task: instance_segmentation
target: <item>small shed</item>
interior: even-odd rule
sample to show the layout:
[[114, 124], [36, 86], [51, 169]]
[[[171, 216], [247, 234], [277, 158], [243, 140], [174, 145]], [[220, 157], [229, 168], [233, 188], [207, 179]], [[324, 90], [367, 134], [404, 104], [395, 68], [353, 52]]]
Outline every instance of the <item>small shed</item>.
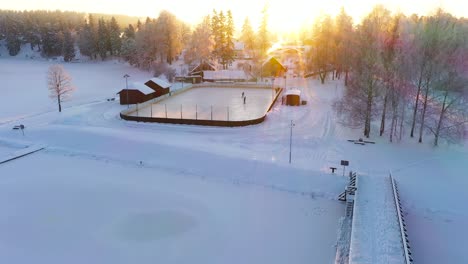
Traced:
[[146, 82], [145, 81], [145, 85], [153, 90], [154, 94], [153, 93], [153, 98], [158, 97], [162, 95], [166, 94], [170, 92], [170, 88], [171, 84], [159, 78], [153, 78]]
[[292, 90], [288, 90], [283, 94], [285, 95], [286, 105], [295, 106], [299, 106], [301, 103], [301, 91], [297, 89], [290, 89]]
[[133, 88], [125, 89], [124, 89], [117, 93], [120, 97], [120, 103], [121, 105], [142, 103], [143, 102], [151, 99], [155, 97], [153, 97], [154, 90], [141, 83], [134, 82], [131, 86]]

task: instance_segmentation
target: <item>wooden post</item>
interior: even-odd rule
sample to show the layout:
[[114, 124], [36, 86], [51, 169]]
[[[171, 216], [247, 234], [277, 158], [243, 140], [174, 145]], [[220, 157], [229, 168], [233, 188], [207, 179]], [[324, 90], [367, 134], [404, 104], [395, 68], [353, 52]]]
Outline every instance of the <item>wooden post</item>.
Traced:
[[211, 104], [211, 120], [213, 120], [213, 107]]
[[180, 106], [180, 113], [181, 119], [183, 119], [182, 110], [182, 103]]

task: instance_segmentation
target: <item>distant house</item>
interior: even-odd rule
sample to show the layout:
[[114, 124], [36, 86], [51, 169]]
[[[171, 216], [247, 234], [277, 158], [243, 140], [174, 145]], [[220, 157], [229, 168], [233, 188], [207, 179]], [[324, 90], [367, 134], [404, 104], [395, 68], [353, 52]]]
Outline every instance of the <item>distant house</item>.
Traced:
[[120, 97], [120, 103], [121, 105], [141, 103], [152, 99], [168, 93], [170, 92], [170, 84], [163, 80], [158, 78], [153, 78], [145, 83], [134, 82], [129, 89], [123, 89], [117, 93]]
[[239, 41], [235, 41], [234, 44], [234, 48], [235, 58], [238, 59], [245, 59], [246, 57], [246, 55], [244, 51], [245, 49], [245, 45], [244, 43]]
[[262, 65], [261, 70], [261, 75], [265, 77], [279, 77], [284, 75], [287, 70], [287, 68], [281, 64], [275, 57], [271, 57], [265, 61]]
[[210, 82], [243, 82], [248, 80], [249, 76], [242, 70], [220, 70], [218, 71], [204, 71], [203, 74], [203, 81]]
[[189, 72], [189, 76], [199, 75], [199, 76], [203, 74], [204, 71], [216, 71], [216, 67], [212, 64], [205, 61], [202, 62], [196, 66]]

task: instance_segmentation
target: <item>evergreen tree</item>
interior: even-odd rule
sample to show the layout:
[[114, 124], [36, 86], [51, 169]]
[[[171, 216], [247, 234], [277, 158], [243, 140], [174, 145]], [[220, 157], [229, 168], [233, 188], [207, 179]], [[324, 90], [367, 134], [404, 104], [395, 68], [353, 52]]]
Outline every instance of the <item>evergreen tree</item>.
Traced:
[[6, 22], [6, 45], [10, 56], [16, 56], [19, 52], [21, 48], [20, 33], [19, 24], [14, 21], [10, 19], [9, 18]]
[[270, 36], [268, 30], [268, 10], [266, 5], [262, 11], [262, 19], [258, 33], [258, 45], [260, 52], [260, 57], [265, 57], [269, 48], [270, 48], [271, 44]]
[[72, 37], [71, 32], [68, 30], [67, 29], [64, 33], [64, 37], [62, 53], [64, 58], [64, 61], [67, 62], [71, 61], [75, 56], [74, 41]]
[[227, 69], [227, 65], [230, 65], [234, 60], [235, 55], [233, 38], [234, 30], [234, 24], [231, 11], [229, 10], [228, 9], [227, 16], [227, 20], [224, 26], [225, 38], [225, 40], [222, 59], [223, 63], [225, 69]]
[[108, 30], [106, 24], [106, 23], [103, 18], [100, 18], [98, 24], [98, 42], [97, 40], [98, 46], [98, 52], [102, 60], [103, 60], [107, 57], [108, 45]]
[[92, 57], [94, 53], [94, 48], [93, 41], [92, 37], [93, 37], [89, 23], [85, 20], [84, 24], [81, 29], [79, 33], [78, 44], [80, 51], [80, 53], [87, 56]]
[[248, 52], [251, 58], [255, 58], [255, 52], [256, 48], [255, 41], [255, 34], [251, 25], [250, 21], [248, 17], [247, 16], [242, 27], [241, 37], [240, 38], [244, 45], [246, 52]]
[[49, 57], [58, 56], [62, 55], [63, 43], [64, 38], [63, 33], [59, 31], [58, 27], [60, 26], [58, 25], [53, 25], [49, 24], [44, 28], [43, 28], [41, 36], [42, 40], [42, 53], [45, 57]]
[[118, 23], [117, 25], [117, 19], [116, 21], [114, 17], [112, 17], [109, 27], [109, 35], [111, 47], [110, 51], [112, 56], [113, 55], [119, 55], [120, 53], [120, 49], [122, 45], [122, 41], [120, 38], [120, 28]]
[[130, 38], [135, 39], [135, 29], [132, 24], [128, 24], [130, 25], [124, 30], [124, 38]]
[[120, 54], [124, 59], [126, 61], [130, 63], [130, 65], [134, 65], [139, 66], [138, 59], [137, 45], [135, 39], [131, 38], [127, 38], [123, 40]]

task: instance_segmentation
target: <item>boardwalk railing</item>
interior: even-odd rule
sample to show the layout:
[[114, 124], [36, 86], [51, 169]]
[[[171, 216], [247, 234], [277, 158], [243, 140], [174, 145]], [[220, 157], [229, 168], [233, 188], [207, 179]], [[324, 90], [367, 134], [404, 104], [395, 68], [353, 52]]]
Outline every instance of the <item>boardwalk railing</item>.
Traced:
[[411, 254], [408, 236], [405, 222], [404, 221], [403, 213], [401, 205], [401, 201], [399, 197], [399, 194], [398, 189], [396, 183], [391, 174], [390, 175], [390, 179], [393, 191], [394, 199], [397, 213], [402, 241], [402, 245], [404, 250], [404, 255], [406, 264], [412, 264], [413, 262], [413, 258], [412, 260]]

